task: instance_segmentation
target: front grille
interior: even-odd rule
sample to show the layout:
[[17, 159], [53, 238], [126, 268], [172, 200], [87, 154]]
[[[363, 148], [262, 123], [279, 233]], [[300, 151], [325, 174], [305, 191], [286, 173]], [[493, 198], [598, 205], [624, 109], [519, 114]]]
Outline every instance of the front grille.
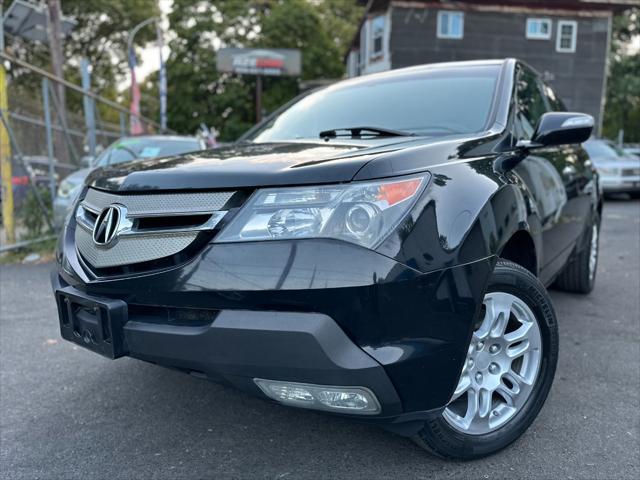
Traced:
[[92, 237], [92, 233], [84, 228], [77, 228], [75, 238], [78, 250], [86, 261], [93, 267], [102, 268], [140, 263], [174, 255], [189, 246], [195, 239], [199, 232], [175, 233], [166, 233], [158, 235], [145, 235], [138, 238], [134, 236], [120, 239], [116, 244], [109, 248], [100, 248], [95, 245]]
[[633, 168], [631, 169], [622, 169], [622, 176], [640, 176], [640, 168]]
[[[167, 258], [184, 251], [194, 243], [202, 235], [212, 231], [227, 212], [224, 208], [228, 205], [235, 192], [158, 193], [121, 195], [93, 189], [89, 189], [76, 211], [75, 216], [77, 227], [75, 233], [76, 248], [80, 256], [88, 266], [94, 269], [111, 269], [115, 267], [134, 266]], [[97, 223], [112, 226], [107, 228], [109, 240], [101, 243], [94, 239], [94, 231]], [[118, 209], [117, 221], [104, 223], [100, 213], [111, 207]]]

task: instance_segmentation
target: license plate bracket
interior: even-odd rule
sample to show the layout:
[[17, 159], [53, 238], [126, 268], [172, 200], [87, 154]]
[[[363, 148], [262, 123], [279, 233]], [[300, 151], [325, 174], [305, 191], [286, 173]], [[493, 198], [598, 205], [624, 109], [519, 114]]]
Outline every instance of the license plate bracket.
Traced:
[[69, 286], [55, 290], [55, 295], [58, 308], [60, 329], [63, 338], [92, 351], [112, 359], [118, 358], [127, 354], [124, 336], [123, 327], [127, 320], [127, 305], [123, 300], [100, 298], [86, 295]]

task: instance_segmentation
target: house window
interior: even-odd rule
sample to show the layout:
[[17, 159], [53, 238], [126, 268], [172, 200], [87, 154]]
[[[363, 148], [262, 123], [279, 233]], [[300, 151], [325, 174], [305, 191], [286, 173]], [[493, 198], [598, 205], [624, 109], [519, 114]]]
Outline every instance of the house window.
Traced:
[[437, 38], [462, 39], [464, 34], [464, 12], [446, 11], [439, 11], [437, 18]]
[[372, 19], [371, 24], [371, 50], [370, 55], [371, 59], [377, 59], [383, 56], [384, 44], [385, 22], [385, 17], [382, 15], [376, 17]]
[[559, 21], [558, 24], [556, 44], [556, 50], [559, 52], [567, 52], [571, 53], [576, 51], [577, 35], [577, 21]]
[[526, 25], [526, 37], [530, 39], [550, 39], [551, 35], [552, 23], [550, 19], [528, 18]]

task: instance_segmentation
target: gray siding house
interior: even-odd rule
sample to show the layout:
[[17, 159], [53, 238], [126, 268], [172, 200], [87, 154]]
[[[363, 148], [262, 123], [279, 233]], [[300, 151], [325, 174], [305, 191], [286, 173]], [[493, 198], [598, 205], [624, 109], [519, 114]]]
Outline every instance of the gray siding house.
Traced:
[[489, 0], [452, 1], [442, 0], [369, 0], [366, 4], [366, 12], [346, 58], [347, 73], [350, 77], [426, 63], [516, 57], [528, 63], [539, 71], [565, 102], [568, 109], [588, 113], [596, 117], [597, 125], [601, 125], [605, 95], [608, 56], [611, 34], [612, 16], [617, 11], [640, 4], [639, 0], [513, 0], [509, 1]]

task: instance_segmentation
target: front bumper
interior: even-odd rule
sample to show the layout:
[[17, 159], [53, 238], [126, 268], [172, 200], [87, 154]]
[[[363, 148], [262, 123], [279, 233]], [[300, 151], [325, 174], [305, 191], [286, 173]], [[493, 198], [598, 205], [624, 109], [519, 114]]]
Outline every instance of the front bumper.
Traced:
[[[54, 290], [71, 289], [74, 294], [105, 301], [117, 298], [129, 307], [122, 329], [123, 353], [132, 357], [227, 382], [249, 393], [265, 397], [253, 380], [257, 378], [315, 384], [365, 387], [374, 393], [381, 406], [381, 413], [357, 418], [382, 424], [401, 433], [413, 433], [417, 421], [439, 412], [446, 405], [458, 381], [474, 323], [494, 261], [490, 258], [425, 274], [375, 252], [333, 240], [308, 240], [210, 245], [194, 259], [179, 267], [131, 277], [85, 280], [74, 273], [80, 267], [74, 249], [65, 248], [67, 268], [52, 275]], [[211, 319], [203, 323], [202, 315], [194, 314], [195, 324], [179, 311], [211, 312]]]

